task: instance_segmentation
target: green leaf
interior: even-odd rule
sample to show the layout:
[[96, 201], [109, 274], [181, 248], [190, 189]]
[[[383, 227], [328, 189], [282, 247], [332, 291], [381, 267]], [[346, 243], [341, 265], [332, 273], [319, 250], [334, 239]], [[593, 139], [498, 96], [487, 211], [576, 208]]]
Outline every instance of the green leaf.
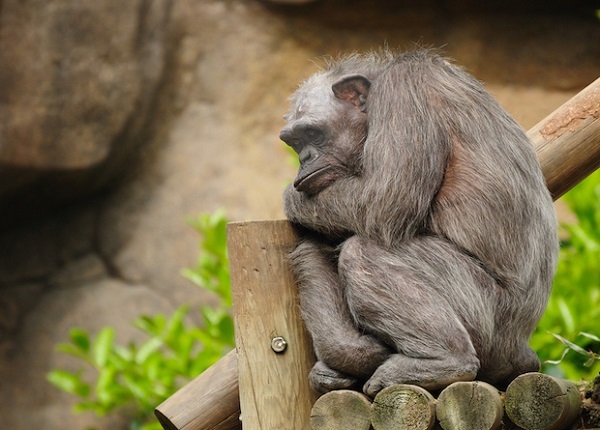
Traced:
[[89, 356], [87, 352], [83, 350], [79, 347], [70, 343], [62, 343], [55, 346], [56, 351], [64, 353], [78, 358], [86, 362], [89, 362]]
[[201, 287], [202, 286], [204, 281], [202, 277], [195, 270], [188, 268], [186, 268], [181, 271], [182, 275], [196, 285]]
[[112, 349], [114, 341], [115, 335], [115, 330], [111, 327], [104, 327], [99, 333], [96, 338], [93, 345], [93, 356], [95, 364], [99, 367], [105, 366]]
[[48, 381], [50, 382], [58, 388], [68, 393], [82, 397], [87, 397], [91, 392], [89, 385], [82, 381], [80, 376], [81, 375], [62, 370], [53, 370], [46, 375]]
[[118, 385], [116, 381], [116, 376], [117, 372], [114, 368], [106, 367], [100, 372], [96, 383], [96, 395], [99, 403], [105, 410], [105, 412], [109, 412], [118, 401]]
[[152, 354], [159, 350], [163, 344], [162, 339], [154, 337], [148, 340], [145, 344], [140, 347], [135, 356], [135, 362], [138, 364], [142, 364], [147, 361], [148, 357]]
[[124, 375], [123, 379], [126, 387], [130, 390], [134, 397], [135, 397], [141, 402], [147, 405], [150, 401], [149, 397], [148, 392], [144, 386], [143, 381], [136, 380], [132, 375]]
[[573, 316], [568, 306], [563, 298], [558, 299], [558, 306], [567, 332], [571, 332], [575, 331], [575, 324]]
[[90, 411], [94, 412], [97, 416], [102, 416], [106, 415], [106, 410], [100, 406], [97, 402], [93, 401], [86, 401], [82, 402], [78, 402], [73, 408], [73, 413], [80, 413]]
[[186, 306], [181, 306], [183, 307], [178, 308], [175, 312], [167, 322], [166, 327], [165, 339], [168, 344], [171, 345], [181, 336], [184, 330], [183, 320], [187, 313], [190, 308]]
[[227, 314], [222, 319], [219, 324], [219, 328], [223, 341], [227, 344], [234, 345], [234, 325], [233, 318]]
[[545, 359], [544, 364], [552, 364], [557, 365], [561, 363], [565, 357], [566, 355], [570, 350], [569, 348], [566, 348], [563, 352], [559, 360], [546, 360]]
[[584, 332], [580, 332], [579, 335], [581, 335], [590, 339], [596, 342], [600, 342], [600, 337], [593, 335], [589, 333]]
[[89, 352], [90, 348], [90, 343], [89, 334], [85, 330], [77, 328], [71, 329], [69, 334], [71, 342], [78, 347], [81, 351], [85, 352]]
[[569, 341], [561, 336], [554, 333], [552, 333], [552, 335], [564, 344], [568, 348], [580, 354], [585, 355], [589, 355], [588, 351], [587, 351], [579, 346]]
[[145, 364], [144, 368], [146, 372], [147, 376], [150, 381], [157, 381], [161, 378], [163, 369], [162, 365], [163, 363], [161, 355], [157, 354], [150, 356], [145, 360]]
[[164, 329], [166, 323], [165, 316], [159, 314], [152, 317], [150, 316], [140, 316], [135, 320], [134, 325], [138, 328], [152, 336], [160, 336]]
[[118, 364], [122, 365], [126, 362], [134, 361], [134, 358], [136, 354], [135, 348], [128, 347], [124, 347], [120, 345], [115, 345], [114, 350], [115, 354], [114, 354], [113, 358]]
[[163, 430], [163, 428], [161, 424], [157, 421], [152, 422], [148, 423], [147, 423], [141, 426], [140, 430]]

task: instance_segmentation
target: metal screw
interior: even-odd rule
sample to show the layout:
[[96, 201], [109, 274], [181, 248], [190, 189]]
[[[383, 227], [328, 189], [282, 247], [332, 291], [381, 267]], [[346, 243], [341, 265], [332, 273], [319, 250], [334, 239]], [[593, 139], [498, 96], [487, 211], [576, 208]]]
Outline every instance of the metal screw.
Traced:
[[271, 343], [271, 347], [273, 351], [277, 353], [281, 353], [285, 351], [287, 347], [287, 343], [285, 339], [281, 336], [277, 336], [272, 339]]

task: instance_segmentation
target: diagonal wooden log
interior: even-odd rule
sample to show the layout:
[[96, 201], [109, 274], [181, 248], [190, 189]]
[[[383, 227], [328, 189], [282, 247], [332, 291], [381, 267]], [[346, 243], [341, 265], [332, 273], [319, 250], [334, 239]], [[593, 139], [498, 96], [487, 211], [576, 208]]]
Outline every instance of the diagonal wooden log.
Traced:
[[238, 363], [236, 351], [232, 350], [218, 362], [175, 393], [155, 410], [156, 417], [165, 430], [178, 430], [183, 429], [190, 430], [197, 429], [228, 430], [241, 429], [238, 375]]
[[528, 132], [529, 137], [535, 146], [537, 155], [549, 189], [554, 199], [557, 199], [590, 174], [600, 167], [600, 77], [541, 121]]
[[[566, 192], [600, 166], [600, 77], [532, 128], [528, 134], [533, 143], [550, 192], [555, 200]], [[192, 381], [156, 408], [156, 414], [164, 428], [168, 430], [231, 430], [240, 428], [239, 421], [231, 419], [240, 415], [240, 403], [236, 401], [238, 392], [238, 368], [229, 355], [217, 363], [204, 373]], [[281, 242], [275, 252], [280, 252], [279, 259], [293, 246], [295, 239], [292, 227], [277, 220], [280, 231], [286, 231], [287, 246]], [[271, 280], [275, 285], [283, 278], [287, 279], [279, 291], [286, 290], [292, 303], [295, 299], [294, 284], [289, 282], [289, 274], [270, 273], [276, 278]], [[287, 359], [298, 362], [303, 369], [309, 366], [311, 361], [306, 355], [295, 357], [288, 351]], [[267, 414], [285, 414], [296, 407], [291, 403], [284, 411], [267, 410]], [[254, 231], [267, 233], [274, 221], [265, 221], [262, 228]], [[236, 267], [252, 266], [251, 262], [235, 261]], [[270, 430], [272, 427], [260, 426], [252, 430]], [[245, 387], [246, 390], [260, 390], [260, 387]], [[301, 320], [296, 320], [295, 325], [302, 326]], [[244, 288], [243, 284], [231, 288]], [[259, 313], [254, 318], [265, 317]], [[279, 309], [285, 313], [289, 309]]]

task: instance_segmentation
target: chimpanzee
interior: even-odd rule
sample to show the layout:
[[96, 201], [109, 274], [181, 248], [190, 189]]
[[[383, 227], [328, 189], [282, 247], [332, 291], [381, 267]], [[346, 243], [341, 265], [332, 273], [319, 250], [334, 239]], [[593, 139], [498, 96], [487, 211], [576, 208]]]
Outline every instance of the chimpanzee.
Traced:
[[399, 383], [415, 384], [428, 389], [440, 389], [456, 381], [479, 379], [503, 387], [521, 373], [539, 370], [539, 360], [527, 343], [546, 306], [557, 259], [558, 243], [554, 208], [532, 146], [525, 133], [475, 78], [434, 51], [422, 49], [397, 56], [388, 51], [354, 55], [333, 63], [304, 82], [291, 99], [291, 109], [280, 137], [298, 153], [300, 166], [295, 182], [284, 192], [284, 207], [287, 218], [305, 230], [290, 258], [299, 287], [302, 315], [311, 334], [318, 361], [309, 375], [312, 387], [321, 392], [364, 384], [363, 391], [371, 397], [386, 386]]

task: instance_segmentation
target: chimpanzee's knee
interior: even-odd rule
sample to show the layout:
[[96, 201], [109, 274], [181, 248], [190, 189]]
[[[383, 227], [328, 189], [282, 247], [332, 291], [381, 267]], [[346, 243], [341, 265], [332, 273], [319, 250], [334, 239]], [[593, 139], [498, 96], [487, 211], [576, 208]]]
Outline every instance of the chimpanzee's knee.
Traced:
[[340, 271], [340, 274], [350, 271], [357, 270], [362, 270], [373, 265], [372, 249], [375, 245], [371, 243], [366, 239], [361, 238], [357, 236], [352, 236], [345, 241], [341, 246], [339, 257], [338, 267]]

